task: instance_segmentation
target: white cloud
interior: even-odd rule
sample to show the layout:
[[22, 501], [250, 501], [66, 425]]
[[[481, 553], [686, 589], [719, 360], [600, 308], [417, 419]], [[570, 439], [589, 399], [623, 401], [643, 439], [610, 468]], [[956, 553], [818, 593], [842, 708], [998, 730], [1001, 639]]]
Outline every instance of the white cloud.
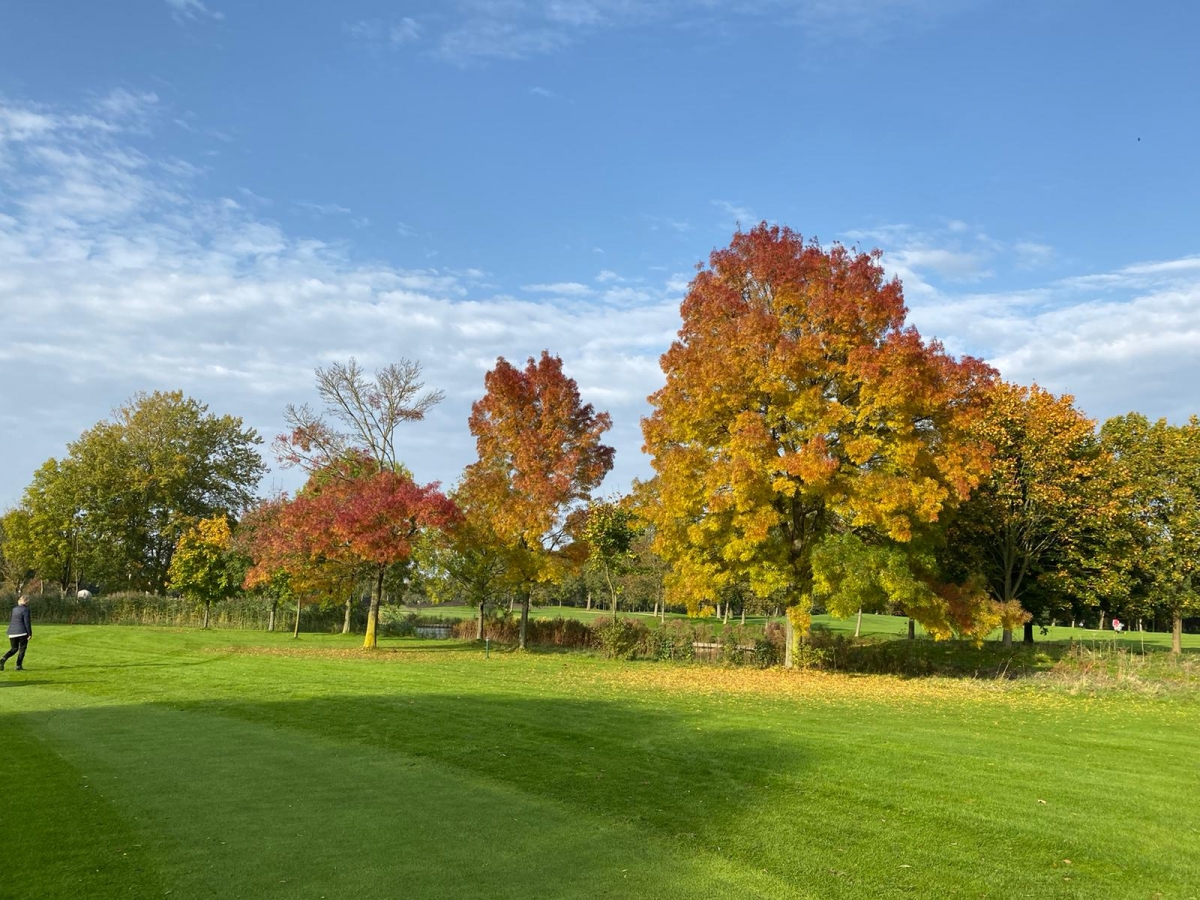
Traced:
[[421, 39], [424, 29], [418, 21], [410, 17], [404, 17], [394, 22], [386, 22], [380, 19], [361, 20], [343, 23], [343, 29], [352, 39], [380, 47], [388, 46], [395, 47], [416, 43]]
[[718, 209], [723, 215], [722, 225], [739, 226], [744, 230], [751, 228], [759, 222], [758, 218], [749, 207], [723, 200], [712, 200], [711, 205]]
[[209, 7], [199, 0], [165, 0], [167, 6], [172, 9], [174, 18], [178, 21], [193, 20], [208, 18], [219, 21], [224, 19], [224, 14]]
[[776, 27], [793, 28], [800, 37], [822, 39], [849, 37], [857, 39], [894, 36], [901, 28], [924, 27], [950, 13], [986, 0], [726, 0], [720, 3], [715, 0], [459, 0], [450, 6], [449, 24], [437, 39], [438, 54], [448, 61], [461, 65], [497, 60], [517, 60], [559, 51], [602, 31], [650, 25], [726, 29], [756, 18], [769, 19]]
[[[0, 506], [15, 499], [37, 465], [137, 390], [182, 388], [220, 411], [241, 415], [270, 439], [280, 428], [283, 404], [313, 399], [312, 367], [354, 354], [370, 367], [405, 356], [424, 362], [429, 385], [446, 389], [448, 401], [406, 433], [406, 457], [420, 478], [452, 481], [474, 452], [465, 417], [497, 355], [520, 361], [547, 348], [560, 354], [588, 400], [612, 411], [619, 464], [611, 487], [627, 488], [632, 477], [647, 473], [638, 425], [647, 397], [662, 381], [657, 362], [678, 328], [678, 304], [692, 276], [664, 268], [660, 284], [620, 279], [609, 269], [578, 281], [536, 282], [508, 295], [488, 285], [490, 272], [359, 262], [344, 249], [286, 231], [267, 217], [268, 202], [246, 190], [225, 201], [196, 198], [194, 166], [144, 155], [125, 145], [120, 119], [0, 102], [0, 193], [7, 201], [0, 219], [0, 384], [0, 421], [13, 440], [0, 442]], [[1016, 271], [1026, 247], [983, 238], [970, 228], [927, 232], [894, 226], [861, 233], [884, 246], [884, 263], [894, 272], [902, 264], [912, 321], [927, 335], [941, 337], [954, 352], [971, 352], [994, 361], [1008, 377], [1075, 393], [1090, 415], [1107, 416], [1133, 408], [1178, 419], [1197, 409], [1193, 385], [1200, 382], [1200, 256], [1138, 262], [1104, 271], [1036, 282], [1024, 290], [986, 291], [979, 286], [988, 270]]]
[[562, 297], [581, 297], [590, 295], [594, 293], [592, 288], [584, 284], [576, 282], [560, 282], [545, 284], [532, 284], [526, 285], [522, 288], [530, 293], [549, 294]]
[[1130, 266], [1097, 276], [1060, 279], [1025, 291], [985, 294], [957, 294], [935, 289], [912, 303], [911, 318], [924, 333], [942, 336], [952, 350], [985, 356], [1009, 379], [1023, 383], [1036, 382], [1059, 393], [1072, 393], [1087, 413], [1100, 419], [1135, 409], [1154, 417], [1165, 416], [1179, 421], [1200, 410], [1192, 385], [1200, 382], [1200, 267], [1190, 265], [1190, 257]]
[[312, 367], [354, 354], [369, 367], [407, 356], [424, 362], [428, 384], [446, 389], [449, 398], [429, 419], [406, 432], [406, 458], [420, 478], [452, 481], [474, 454], [466, 423], [470, 402], [481, 393], [483, 374], [500, 354], [519, 362], [547, 348], [559, 354], [589, 400], [613, 412], [618, 461], [613, 483], [624, 487], [648, 469], [639, 452], [644, 399], [661, 381], [656, 360], [677, 329], [678, 299], [663, 288], [607, 294], [579, 282], [531, 285], [512, 297], [485, 286], [485, 271], [393, 266], [357, 261], [338, 248], [289, 233], [262, 215], [267, 203], [248, 191], [218, 202], [197, 199], [189, 175], [129, 149], [106, 121], [87, 131], [65, 113], [0, 103], [0, 120], [22, 139], [9, 147], [9, 166], [0, 170], [0, 191], [11, 204], [0, 218], [0, 314], [6, 338], [0, 345], [0, 381], [18, 389], [0, 392], [0, 422], [21, 440], [0, 442], [0, 507], [15, 500], [37, 465], [136, 391], [181, 388], [221, 411], [241, 415], [268, 439], [280, 430], [283, 404], [313, 400]]
[[316, 203], [305, 201], [297, 201], [295, 205], [300, 208], [308, 212], [319, 215], [349, 215], [352, 211], [350, 208], [333, 203]]

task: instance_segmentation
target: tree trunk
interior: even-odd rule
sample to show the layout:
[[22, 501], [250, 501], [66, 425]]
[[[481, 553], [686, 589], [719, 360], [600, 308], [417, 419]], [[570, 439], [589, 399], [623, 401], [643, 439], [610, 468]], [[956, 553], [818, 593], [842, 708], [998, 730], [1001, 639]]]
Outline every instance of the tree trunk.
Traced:
[[785, 650], [784, 667], [790, 669], [794, 667], [794, 660], [793, 656], [794, 652], [795, 636], [794, 627], [792, 622], [790, 616], [785, 615]]
[[478, 612], [477, 635], [476, 640], [482, 641], [484, 638], [484, 625], [485, 607], [486, 601], [481, 601], [478, 606]]
[[377, 645], [377, 634], [379, 611], [383, 595], [384, 568], [380, 567], [377, 573], [376, 582], [373, 589], [369, 608], [366, 632], [363, 647], [367, 649], [375, 649]]
[[908, 622], [908, 626], [907, 639], [911, 641], [915, 641], [915, 619], [909, 618]]
[[1031, 645], [1035, 643], [1034, 636], [1034, 624], [1032, 621], [1024, 622], [1023, 643]]
[[531, 599], [531, 595], [527, 594], [523, 597], [522, 604], [519, 635], [519, 649], [524, 650], [527, 648], [527, 633], [528, 619]]
[[267, 631], [272, 632], [275, 630], [275, 623], [277, 603], [278, 603], [277, 599], [273, 598], [270, 605]]
[[1002, 631], [1002, 645], [1005, 647], [1012, 647], [1012, 628], [1004, 628]]
[[203, 626], [204, 630], [209, 628], [210, 609], [211, 601], [206, 600], [204, 609]]
[[592, 596], [590, 590], [587, 593], [587, 603], [586, 608], [589, 612], [592, 608]]
[[1105, 613], [1102, 611], [1100, 615], [1099, 624], [1099, 630], [1104, 630], [1105, 624]]
[[740, 623], [744, 628], [745, 624], [746, 609], [744, 603], [743, 604], [740, 611], [741, 623]]
[[653, 617], [657, 618], [659, 614], [659, 604], [656, 599], [653, 611]]
[[351, 625], [352, 607], [354, 596], [352, 594], [347, 596], [344, 609], [344, 619], [341, 634], [351, 634]]
[[510, 598], [509, 607], [509, 611], [510, 615], [513, 611], [514, 607], [514, 600], [511, 596]]
[[1171, 652], [1174, 654], [1181, 654], [1182, 650], [1182, 630], [1183, 620], [1182, 611], [1176, 611], [1173, 613], [1172, 626], [1172, 648]]
[[294, 639], [298, 638], [301, 608], [301, 600], [299, 596], [297, 596], [295, 621], [293, 635]]

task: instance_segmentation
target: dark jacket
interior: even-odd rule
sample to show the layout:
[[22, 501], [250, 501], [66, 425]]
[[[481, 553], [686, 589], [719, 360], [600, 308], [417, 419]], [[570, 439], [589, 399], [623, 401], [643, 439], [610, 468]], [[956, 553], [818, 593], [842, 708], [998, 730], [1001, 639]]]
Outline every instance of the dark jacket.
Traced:
[[18, 604], [12, 611], [11, 619], [7, 634], [10, 637], [31, 636], [32, 633], [30, 612], [28, 606], [23, 606]]

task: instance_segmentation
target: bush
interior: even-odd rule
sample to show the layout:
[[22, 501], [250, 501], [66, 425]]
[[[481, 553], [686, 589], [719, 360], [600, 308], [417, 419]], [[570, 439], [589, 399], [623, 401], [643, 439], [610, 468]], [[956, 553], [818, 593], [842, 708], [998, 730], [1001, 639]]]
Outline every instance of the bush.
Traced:
[[[581, 620], [560, 618], [551, 619], [530, 619], [528, 623], [527, 640], [530, 645], [554, 646], [568, 648], [587, 648], [598, 646], [594, 630]], [[520, 617], [503, 611], [499, 615], [485, 621], [484, 637], [496, 643], [515, 644], [519, 643]], [[457, 620], [452, 631], [454, 637], [463, 640], [475, 640], [478, 626], [476, 618]]]
[[675, 660], [690, 661], [695, 659], [694, 636], [693, 630], [685, 621], [673, 620], [655, 629], [647, 629], [640, 648], [640, 655], [645, 658], [660, 661]]
[[644, 624], [627, 619], [608, 620], [592, 629], [599, 647], [607, 658], [628, 660], [636, 657], [643, 646], [649, 630]]
[[[176, 627], [200, 627], [203, 623], [203, 607], [184, 598], [133, 593], [117, 593], [84, 600], [69, 596], [30, 594], [30, 610], [36, 622], [51, 624], [145, 625]], [[232, 597], [213, 604], [210, 613], [210, 628], [227, 629], [266, 630], [270, 619], [271, 599], [252, 594]], [[345, 609], [343, 602], [330, 601], [324, 603], [304, 605], [301, 614], [301, 631], [312, 633], [339, 633], [343, 628]], [[381, 611], [380, 634], [391, 636], [413, 635], [419, 625], [450, 625], [459, 621], [450, 617], [423, 616], [386, 606]], [[275, 630], [292, 631], [295, 624], [295, 604], [278, 603], [275, 610]], [[355, 603], [351, 610], [351, 630], [361, 634], [365, 629], [367, 612], [363, 603]]]

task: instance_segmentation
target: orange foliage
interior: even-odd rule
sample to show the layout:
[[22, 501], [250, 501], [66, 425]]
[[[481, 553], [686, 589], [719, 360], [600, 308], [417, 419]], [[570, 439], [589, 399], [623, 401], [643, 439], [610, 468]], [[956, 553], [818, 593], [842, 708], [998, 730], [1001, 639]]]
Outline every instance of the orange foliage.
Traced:
[[811, 583], [810, 553], [823, 537], [838, 530], [870, 531], [885, 540], [904, 544], [939, 517], [945, 508], [964, 499], [987, 471], [987, 448], [970, 436], [981, 414], [980, 388], [993, 381], [994, 371], [974, 358], [955, 359], [907, 325], [900, 282], [886, 280], [877, 257], [834, 245], [827, 250], [787, 229], [763, 225], [735, 236], [729, 248], [716, 251], [693, 281], [681, 309], [683, 323], [677, 339], [662, 359], [667, 384], [652, 396], [653, 413], [642, 422], [646, 449], [652, 456], [657, 481], [644, 514], [656, 528], [656, 548], [673, 566], [667, 589], [694, 610], [729, 583], [744, 583], [759, 597], [775, 596], [807, 606]]

